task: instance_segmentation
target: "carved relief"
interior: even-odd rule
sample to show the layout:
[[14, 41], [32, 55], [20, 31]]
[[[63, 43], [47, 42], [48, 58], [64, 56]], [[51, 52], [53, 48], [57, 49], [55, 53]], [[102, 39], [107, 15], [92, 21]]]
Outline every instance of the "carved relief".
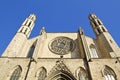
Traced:
[[56, 65], [52, 68], [51, 72], [60, 71], [66, 71], [70, 73], [72, 73], [70, 71], [64, 63], [62, 59], [61, 59], [57, 61], [56, 60]]
[[61, 60], [56, 61], [56, 65], [51, 69], [50, 73], [48, 73], [48, 75], [46, 79], [47, 80], [76, 80], [76, 79], [71, 72], [64, 63], [63, 59], [59, 59]]

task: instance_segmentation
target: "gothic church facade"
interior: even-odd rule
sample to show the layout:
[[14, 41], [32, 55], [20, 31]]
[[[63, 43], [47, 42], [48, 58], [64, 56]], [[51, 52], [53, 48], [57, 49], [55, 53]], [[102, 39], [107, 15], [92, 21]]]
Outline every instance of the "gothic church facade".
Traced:
[[96, 38], [91, 38], [93, 37], [86, 36], [81, 28], [77, 32], [71, 33], [47, 33], [44, 28], [42, 28], [40, 34], [37, 36], [33, 38], [29, 39], [29, 36], [33, 28], [35, 23], [36, 17], [34, 14], [31, 14], [23, 23], [18, 31], [0, 58], [0, 80], [120, 80], [120, 49], [112, 37], [99, 18], [94, 14], [90, 14], [89, 17], [90, 23], [94, 32], [96, 36]]

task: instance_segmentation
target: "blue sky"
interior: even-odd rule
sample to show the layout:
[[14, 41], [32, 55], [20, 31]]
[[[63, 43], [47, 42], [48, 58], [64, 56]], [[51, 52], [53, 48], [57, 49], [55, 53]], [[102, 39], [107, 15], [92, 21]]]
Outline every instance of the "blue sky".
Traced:
[[36, 14], [37, 18], [36, 23], [35, 21], [35, 26], [30, 37], [32, 38], [33, 37], [39, 35], [40, 29], [44, 26], [47, 32], [77, 32], [79, 27], [81, 27], [84, 29], [85, 35], [92, 36], [90, 37], [95, 37], [95, 36], [90, 25], [88, 17], [89, 13], [94, 13], [101, 19], [104, 24], [115, 40], [118, 44], [120, 47], [120, 33], [119, 29], [120, 25], [120, 0], [1, 0], [0, 3], [0, 54], [2, 54], [5, 49], [20, 27], [22, 23], [25, 19], [27, 17], [32, 13]]

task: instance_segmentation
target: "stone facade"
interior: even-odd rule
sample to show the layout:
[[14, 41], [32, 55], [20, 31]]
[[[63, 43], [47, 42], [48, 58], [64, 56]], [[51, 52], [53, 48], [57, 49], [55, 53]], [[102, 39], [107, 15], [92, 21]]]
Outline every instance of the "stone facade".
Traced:
[[23, 23], [18, 31], [0, 58], [0, 80], [52, 80], [120, 80], [120, 67], [119, 69], [120, 63], [120, 49], [110, 34], [101, 21], [95, 14], [91, 14], [89, 15], [90, 23], [94, 32], [95, 32], [96, 37], [95, 39], [85, 35], [82, 29], [81, 28], [77, 31], [79, 32], [71, 33], [47, 33], [44, 28], [42, 28], [40, 33], [38, 36], [31, 39], [28, 39], [31, 32], [34, 26], [34, 23], [37, 17], [33, 14], [31, 14]]

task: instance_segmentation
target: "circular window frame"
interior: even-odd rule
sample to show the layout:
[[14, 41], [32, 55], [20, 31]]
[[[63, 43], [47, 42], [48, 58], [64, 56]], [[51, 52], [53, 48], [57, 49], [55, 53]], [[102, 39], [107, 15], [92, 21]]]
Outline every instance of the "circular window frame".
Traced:
[[[49, 50], [55, 54], [60, 55], [64, 55], [74, 51], [76, 43], [75, 45], [75, 43], [73, 39], [66, 37], [62, 36], [58, 36], [60, 37], [57, 37], [50, 41], [48, 46]], [[57, 46], [56, 48], [60, 46], [59, 45], [60, 43], [64, 43], [65, 44], [64, 47], [64, 49], [63, 47], [61, 52], [60, 50], [60, 52], [52, 48], [55, 48], [55, 44], [54, 46], [56, 40], [57, 44], [56, 42]], [[61, 49], [60, 47], [59, 49]], [[62, 41], [61, 42], [61, 40], [62, 40]]]

